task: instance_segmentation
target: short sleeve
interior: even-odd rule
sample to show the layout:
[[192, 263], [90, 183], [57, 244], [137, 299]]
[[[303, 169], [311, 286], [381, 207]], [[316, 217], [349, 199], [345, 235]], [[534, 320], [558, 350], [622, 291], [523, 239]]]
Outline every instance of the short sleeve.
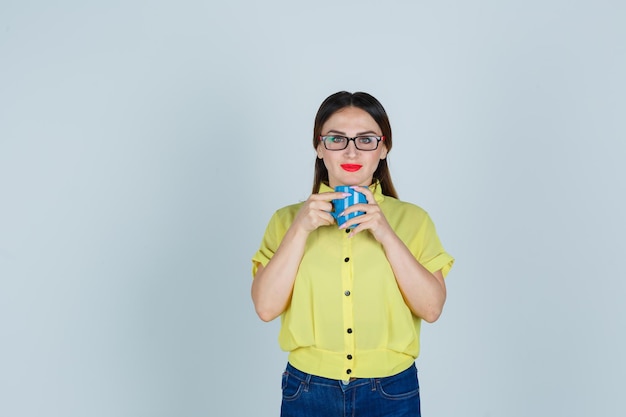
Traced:
[[259, 249], [252, 258], [252, 276], [255, 277], [259, 265], [266, 266], [278, 248], [289, 226], [286, 222], [281, 212], [282, 211], [277, 211], [272, 216], [267, 226]]
[[414, 238], [409, 243], [409, 248], [416, 258], [425, 268], [431, 272], [441, 270], [444, 278], [450, 270], [454, 262], [454, 258], [449, 254], [444, 249], [437, 234], [435, 226], [432, 220], [428, 214], [424, 213], [420, 220], [419, 226]]

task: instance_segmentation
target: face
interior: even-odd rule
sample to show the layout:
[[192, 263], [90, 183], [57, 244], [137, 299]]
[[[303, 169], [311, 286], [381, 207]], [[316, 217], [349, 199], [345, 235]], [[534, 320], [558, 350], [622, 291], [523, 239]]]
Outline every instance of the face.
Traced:
[[[347, 148], [343, 150], [327, 150], [321, 141], [317, 147], [317, 156], [323, 160], [329, 174], [329, 185], [334, 188], [339, 185], [354, 185], [367, 186], [371, 185], [374, 173], [381, 159], [386, 159], [387, 151], [384, 141], [380, 142], [377, 149], [372, 151], [363, 151], [356, 149], [354, 141], [350, 141]], [[365, 111], [356, 107], [346, 107], [336, 112], [326, 121], [322, 127], [321, 135], [340, 135], [349, 137], [364, 136], [382, 136], [382, 131], [373, 118]]]

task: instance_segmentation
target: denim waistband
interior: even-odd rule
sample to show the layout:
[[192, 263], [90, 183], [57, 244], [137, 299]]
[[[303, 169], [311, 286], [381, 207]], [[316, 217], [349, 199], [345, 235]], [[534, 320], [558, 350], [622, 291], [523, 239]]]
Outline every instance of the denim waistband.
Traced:
[[350, 380], [345, 381], [327, 378], [306, 373], [296, 368], [288, 362], [287, 364], [286, 371], [292, 376], [308, 384], [313, 383], [317, 383], [325, 385], [335, 385], [338, 383], [342, 383], [345, 385], [349, 384], [351, 385], [356, 384], [360, 385], [363, 383], [370, 383], [373, 385], [379, 380], [383, 380], [400, 376], [404, 373], [410, 371], [415, 365], [414, 363], [407, 369], [395, 375], [387, 377], [369, 378], [350, 378]]

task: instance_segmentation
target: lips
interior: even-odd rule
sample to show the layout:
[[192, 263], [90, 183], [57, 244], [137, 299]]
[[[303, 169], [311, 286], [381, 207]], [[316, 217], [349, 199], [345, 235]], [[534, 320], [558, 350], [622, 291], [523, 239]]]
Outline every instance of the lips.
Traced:
[[361, 169], [362, 165], [358, 164], [341, 164], [342, 169], [349, 172], [355, 172]]

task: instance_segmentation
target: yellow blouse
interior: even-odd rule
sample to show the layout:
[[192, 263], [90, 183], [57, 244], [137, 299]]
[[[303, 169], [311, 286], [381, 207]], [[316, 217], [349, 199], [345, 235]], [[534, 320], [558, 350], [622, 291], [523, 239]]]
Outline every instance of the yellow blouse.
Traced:
[[[289, 353], [289, 362], [303, 372], [334, 379], [385, 377], [396, 374], [408, 368], [419, 354], [419, 338], [421, 319], [413, 315], [404, 301], [382, 247], [369, 232], [361, 232], [351, 238], [334, 224], [317, 229], [309, 235], [296, 278], [290, 304], [282, 315], [279, 342], [281, 348]], [[370, 187], [387, 221], [420, 263], [432, 273], [440, 269], [445, 277], [455, 260], [443, 249], [430, 216], [420, 207], [382, 194], [380, 188], [375, 184]], [[266, 265], [272, 257], [303, 203], [299, 203], [279, 209], [270, 220], [259, 250], [253, 257], [253, 277], [259, 264]], [[320, 192], [333, 191], [329, 186], [322, 185]]]

